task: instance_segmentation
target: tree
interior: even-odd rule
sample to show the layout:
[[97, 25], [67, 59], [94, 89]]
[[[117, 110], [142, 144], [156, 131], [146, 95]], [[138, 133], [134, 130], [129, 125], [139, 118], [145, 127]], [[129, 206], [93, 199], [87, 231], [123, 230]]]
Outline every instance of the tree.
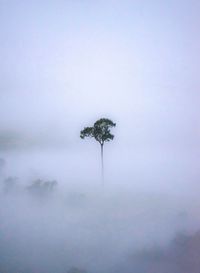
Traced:
[[14, 192], [16, 189], [17, 191], [18, 185], [17, 186], [18, 178], [16, 177], [9, 176], [11, 177], [6, 177], [8, 178], [4, 179], [4, 187], [3, 189], [6, 194]]
[[27, 187], [27, 190], [32, 194], [35, 196], [41, 197], [46, 196], [51, 193], [52, 193], [57, 184], [57, 181], [54, 180], [50, 181], [44, 181], [40, 179], [36, 179], [38, 180], [33, 181], [31, 185]]
[[104, 163], [103, 159], [104, 143], [107, 142], [108, 142], [114, 138], [114, 135], [110, 133], [110, 130], [111, 128], [116, 126], [116, 125], [112, 120], [104, 118], [101, 118], [94, 123], [93, 127], [86, 127], [80, 132], [80, 136], [83, 140], [86, 137], [93, 138], [98, 142], [99, 142], [101, 149], [101, 166], [102, 182], [104, 182]]

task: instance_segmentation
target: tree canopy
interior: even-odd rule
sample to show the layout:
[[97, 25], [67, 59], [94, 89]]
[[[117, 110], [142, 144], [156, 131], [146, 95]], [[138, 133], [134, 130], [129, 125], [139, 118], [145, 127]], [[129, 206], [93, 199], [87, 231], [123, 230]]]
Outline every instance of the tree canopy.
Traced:
[[86, 127], [81, 131], [80, 136], [83, 140], [86, 137], [92, 137], [102, 145], [105, 143], [103, 142], [109, 142], [107, 141], [113, 140], [114, 136], [110, 131], [111, 128], [116, 126], [116, 125], [112, 120], [105, 118], [101, 118], [94, 123], [93, 127]]

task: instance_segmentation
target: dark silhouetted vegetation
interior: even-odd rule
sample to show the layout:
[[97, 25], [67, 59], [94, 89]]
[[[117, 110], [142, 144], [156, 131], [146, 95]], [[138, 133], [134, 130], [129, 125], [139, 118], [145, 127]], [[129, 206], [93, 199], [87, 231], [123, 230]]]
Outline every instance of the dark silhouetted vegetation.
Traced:
[[104, 143], [113, 140], [114, 136], [115, 135], [111, 134], [110, 129], [116, 126], [116, 124], [111, 120], [106, 118], [102, 118], [98, 120], [97, 120], [92, 127], [86, 127], [80, 132], [80, 136], [83, 140], [86, 137], [93, 138], [98, 142], [99, 142], [101, 149], [101, 157], [102, 175], [102, 182], [104, 179], [104, 168], [103, 155], [103, 151]]
[[31, 185], [27, 187], [28, 192], [36, 196], [43, 196], [48, 194], [52, 192], [55, 188], [57, 184], [57, 181], [53, 180], [54, 181], [44, 181], [40, 179], [36, 179], [38, 180], [33, 181]]

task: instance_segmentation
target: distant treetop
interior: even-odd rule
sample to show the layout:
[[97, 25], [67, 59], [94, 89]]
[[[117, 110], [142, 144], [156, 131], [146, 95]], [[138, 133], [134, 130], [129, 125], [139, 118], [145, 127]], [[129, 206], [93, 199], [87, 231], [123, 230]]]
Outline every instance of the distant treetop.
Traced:
[[86, 127], [81, 131], [80, 136], [83, 140], [86, 137], [94, 137], [96, 141], [98, 141], [102, 146], [104, 143], [114, 139], [114, 135], [110, 133], [110, 130], [111, 128], [116, 126], [116, 125], [112, 120], [105, 118], [101, 118], [94, 123], [93, 127]]

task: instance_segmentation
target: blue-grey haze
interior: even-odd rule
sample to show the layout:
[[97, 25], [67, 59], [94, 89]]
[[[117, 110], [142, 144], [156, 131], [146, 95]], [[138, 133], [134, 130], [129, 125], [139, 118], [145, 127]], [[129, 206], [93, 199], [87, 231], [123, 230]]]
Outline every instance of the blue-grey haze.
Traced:
[[[7, 273], [12, 273], [16, 264], [22, 273], [57, 273], [62, 273], [77, 262], [77, 266], [84, 267], [92, 273], [108, 272], [114, 264], [140, 246], [166, 243], [179, 230], [188, 230], [193, 231], [199, 228], [197, 208], [199, 203], [198, 199], [199, 183], [200, 134], [199, 115], [200, 88], [199, 67], [200, 61], [199, 48], [200, 2], [196, 0], [171, 0], [165, 1], [157, 0], [109, 1], [71, 0], [46, 1], [0, 0], [0, 157], [6, 161], [1, 171], [2, 189], [4, 179], [9, 176], [15, 176], [19, 178], [20, 189], [16, 196], [2, 197], [1, 210], [0, 240], [6, 247], [1, 249], [5, 264], [10, 266]], [[85, 126], [89, 126], [100, 117], [111, 118], [117, 125], [113, 131], [115, 140], [105, 145], [105, 167], [106, 185], [103, 198], [100, 179], [100, 146], [92, 140], [82, 141], [79, 136], [80, 130]], [[39, 178], [46, 180], [56, 179], [59, 183], [57, 197], [53, 197], [52, 202], [41, 209], [23, 191], [33, 180]], [[70, 207], [70, 195], [83, 194], [87, 200], [77, 205], [79, 209]], [[46, 254], [43, 260], [37, 251], [37, 243], [42, 252]], [[47, 267], [49, 256], [52, 262]], [[31, 252], [26, 255], [28, 248]]]

